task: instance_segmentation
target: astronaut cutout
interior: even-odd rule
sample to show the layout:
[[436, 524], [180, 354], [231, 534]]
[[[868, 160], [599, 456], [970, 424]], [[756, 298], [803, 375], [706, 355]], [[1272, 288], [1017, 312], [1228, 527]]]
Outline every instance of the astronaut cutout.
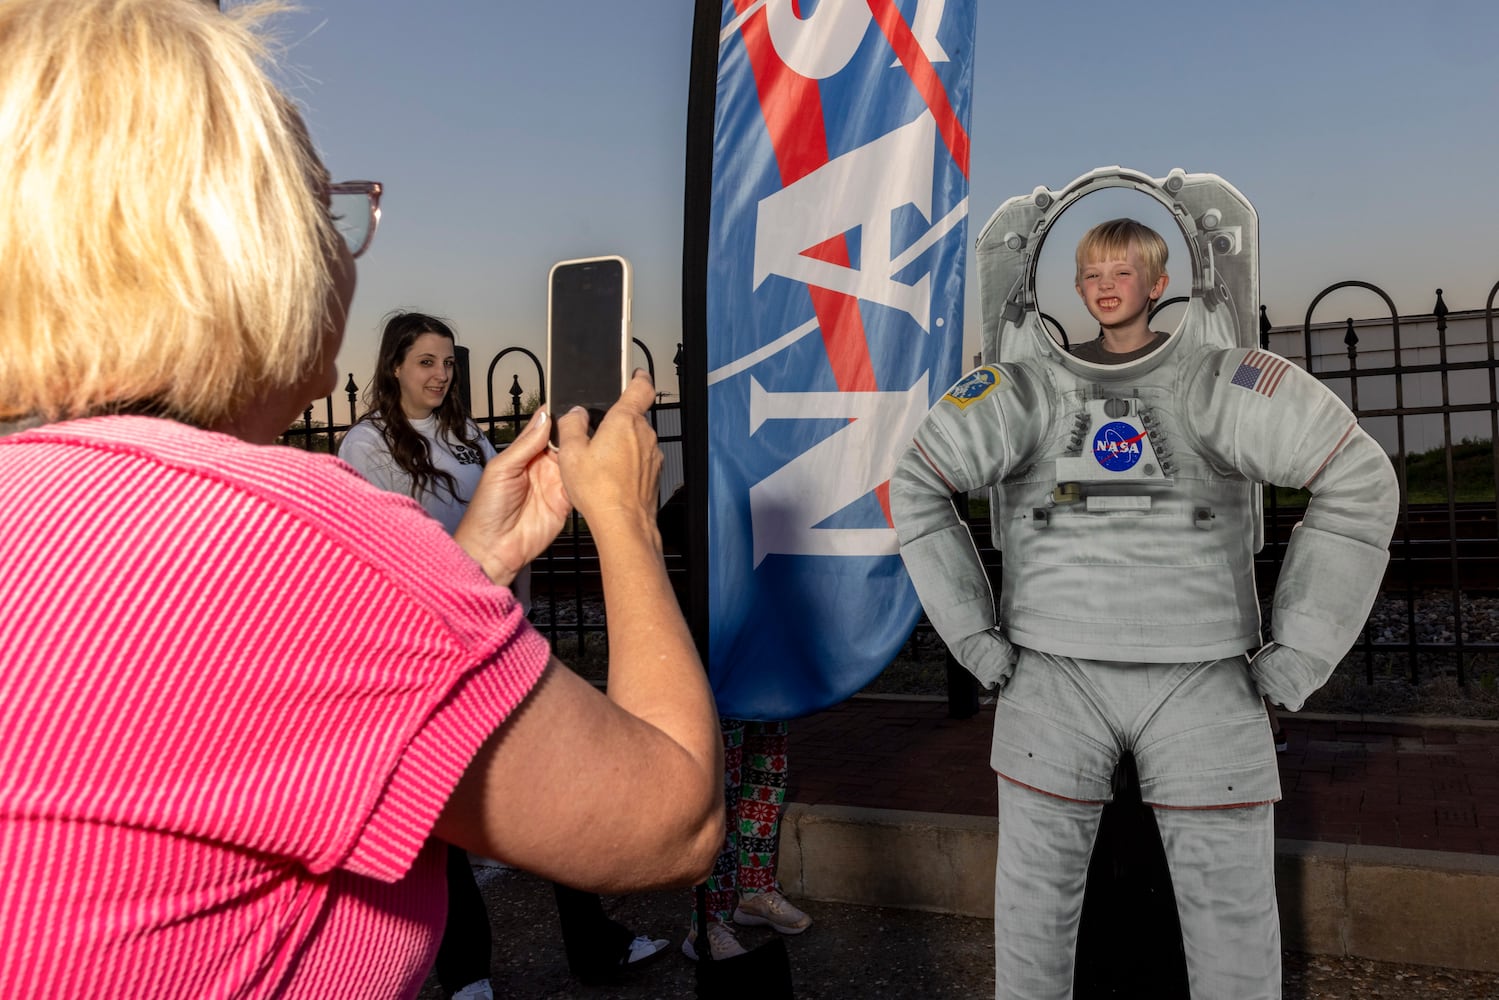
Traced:
[[[891, 480], [891, 502], [901, 553], [931, 622], [959, 661], [987, 686], [998, 686], [991, 763], [999, 778], [999, 846], [995, 880], [996, 998], [1070, 998], [1086, 870], [1115, 767], [1124, 752], [1134, 753], [1143, 802], [1153, 807], [1172, 876], [1194, 998], [1280, 997], [1280, 941], [1274, 889], [1273, 804], [1280, 796], [1276, 759], [1261, 696], [1295, 711], [1327, 678], [1355, 640], [1377, 593], [1398, 508], [1398, 489], [1388, 458], [1339, 399], [1301, 368], [1256, 347], [1257, 217], [1241, 194], [1217, 176], [1176, 171], [1160, 179], [1112, 166], [1088, 173], [1056, 195], [1044, 188], [1001, 205], [977, 241], [986, 365], [966, 375], [932, 408]], [[1133, 187], [1170, 209], [1188, 244], [1192, 269], [1191, 296], [1177, 330], [1127, 354], [1083, 350], [1112, 364], [1086, 361], [1052, 338], [1035, 304], [1036, 264], [1049, 227], [1077, 199], [1102, 187]], [[1273, 601], [1269, 642], [1262, 645], [1252, 557], [1262, 543], [1260, 483], [1305, 487], [1312, 498], [1289, 543]], [[992, 538], [1004, 557], [999, 607], [952, 495], [991, 487]], [[1114, 225], [1112, 260], [1154, 238], [1164, 265], [1165, 243], [1138, 223]], [[1087, 303], [1096, 319], [1120, 302], [1113, 292]], [[1144, 276], [1151, 300], [1165, 287], [1164, 274]]]

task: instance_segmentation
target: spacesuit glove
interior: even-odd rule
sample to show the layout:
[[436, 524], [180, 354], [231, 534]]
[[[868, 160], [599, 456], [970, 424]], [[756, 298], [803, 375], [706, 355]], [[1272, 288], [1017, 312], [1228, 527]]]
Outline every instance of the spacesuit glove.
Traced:
[[1019, 652], [1001, 633], [997, 626], [987, 630], [969, 635], [952, 646], [952, 653], [962, 666], [975, 676], [986, 689], [1002, 690], [1014, 671]]
[[1262, 647], [1249, 661], [1251, 675], [1259, 692], [1273, 703], [1292, 711], [1300, 710], [1309, 696], [1327, 682], [1336, 665], [1323, 662], [1291, 647], [1272, 642]]

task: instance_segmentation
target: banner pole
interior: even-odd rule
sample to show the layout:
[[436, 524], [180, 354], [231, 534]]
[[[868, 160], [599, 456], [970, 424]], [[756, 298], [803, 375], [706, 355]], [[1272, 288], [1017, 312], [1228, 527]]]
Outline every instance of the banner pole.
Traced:
[[682, 261], [682, 361], [679, 377], [687, 529], [683, 547], [688, 577], [686, 618], [705, 666], [708, 662], [709, 602], [707, 332], [707, 280], [720, 22], [722, 14], [721, 0], [696, 0], [689, 77], [685, 162], [683, 256]]

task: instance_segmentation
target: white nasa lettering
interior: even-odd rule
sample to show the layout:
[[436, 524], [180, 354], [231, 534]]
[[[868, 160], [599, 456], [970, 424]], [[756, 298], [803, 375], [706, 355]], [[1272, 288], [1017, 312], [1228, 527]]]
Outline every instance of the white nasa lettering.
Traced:
[[[939, 133], [931, 113], [925, 111], [913, 121], [843, 155], [761, 201], [757, 212], [754, 269], [754, 286], [758, 288], [771, 274], [874, 302], [908, 313], [925, 332], [930, 332], [930, 274], [923, 274], [913, 286], [892, 280], [891, 213], [912, 203], [930, 223], [932, 214], [934, 155]], [[847, 267], [803, 256], [802, 251], [859, 227], [860, 233], [859, 267]], [[909, 164], [909, 170], [891, 170], [892, 163]]]
[[910, 23], [913, 35], [930, 62], [934, 64], [949, 61], [949, 57], [938, 41], [937, 36], [945, 11], [946, 0], [918, 0], [917, 8]]
[[1132, 442], [1106, 441], [1100, 440], [1096, 442], [1096, 451], [1112, 455], [1117, 454], [1139, 454], [1141, 449], [1138, 443]]
[[[786, 66], [804, 77], [820, 80], [832, 77], [844, 69], [853, 58], [872, 22], [873, 16], [865, 0], [821, 0], [809, 16], [798, 18], [791, 0], [767, 0], [765, 5], [769, 35], [777, 55]], [[917, 42], [932, 63], [946, 62], [949, 58], [936, 38], [945, 9], [946, 0], [919, 0], [910, 25]], [[900, 65], [897, 58], [891, 66]]]
[[905, 391], [871, 392], [768, 392], [752, 375], [750, 390], [750, 434], [754, 434], [767, 419], [842, 419], [850, 422], [749, 488], [755, 566], [770, 554], [829, 556], [880, 556], [897, 554], [898, 548], [894, 528], [820, 528], [815, 526], [886, 482], [929, 408], [926, 372]]

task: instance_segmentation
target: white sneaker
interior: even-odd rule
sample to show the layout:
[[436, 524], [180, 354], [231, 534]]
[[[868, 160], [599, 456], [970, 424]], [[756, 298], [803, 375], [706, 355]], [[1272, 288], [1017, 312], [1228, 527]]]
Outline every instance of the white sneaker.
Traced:
[[476, 981], [467, 985], [452, 995], [452, 1000], [495, 1000], [490, 981], [486, 979]]
[[669, 941], [665, 939], [653, 939], [644, 935], [635, 937], [630, 945], [629, 952], [624, 961], [625, 967], [635, 967], [661, 954], [669, 945]]
[[749, 894], [742, 897], [733, 915], [734, 922], [744, 926], [769, 926], [781, 934], [790, 935], [798, 934], [810, 927], [812, 920], [808, 915], [793, 905], [777, 890], [772, 889], [764, 892]]
[[[707, 935], [711, 957], [717, 961], [747, 954], [746, 950], [738, 941], [732, 929], [725, 924], [716, 920], [709, 922]], [[699, 960], [695, 945], [697, 938], [697, 932], [693, 930], [683, 942], [682, 951], [687, 958], [693, 961]]]

